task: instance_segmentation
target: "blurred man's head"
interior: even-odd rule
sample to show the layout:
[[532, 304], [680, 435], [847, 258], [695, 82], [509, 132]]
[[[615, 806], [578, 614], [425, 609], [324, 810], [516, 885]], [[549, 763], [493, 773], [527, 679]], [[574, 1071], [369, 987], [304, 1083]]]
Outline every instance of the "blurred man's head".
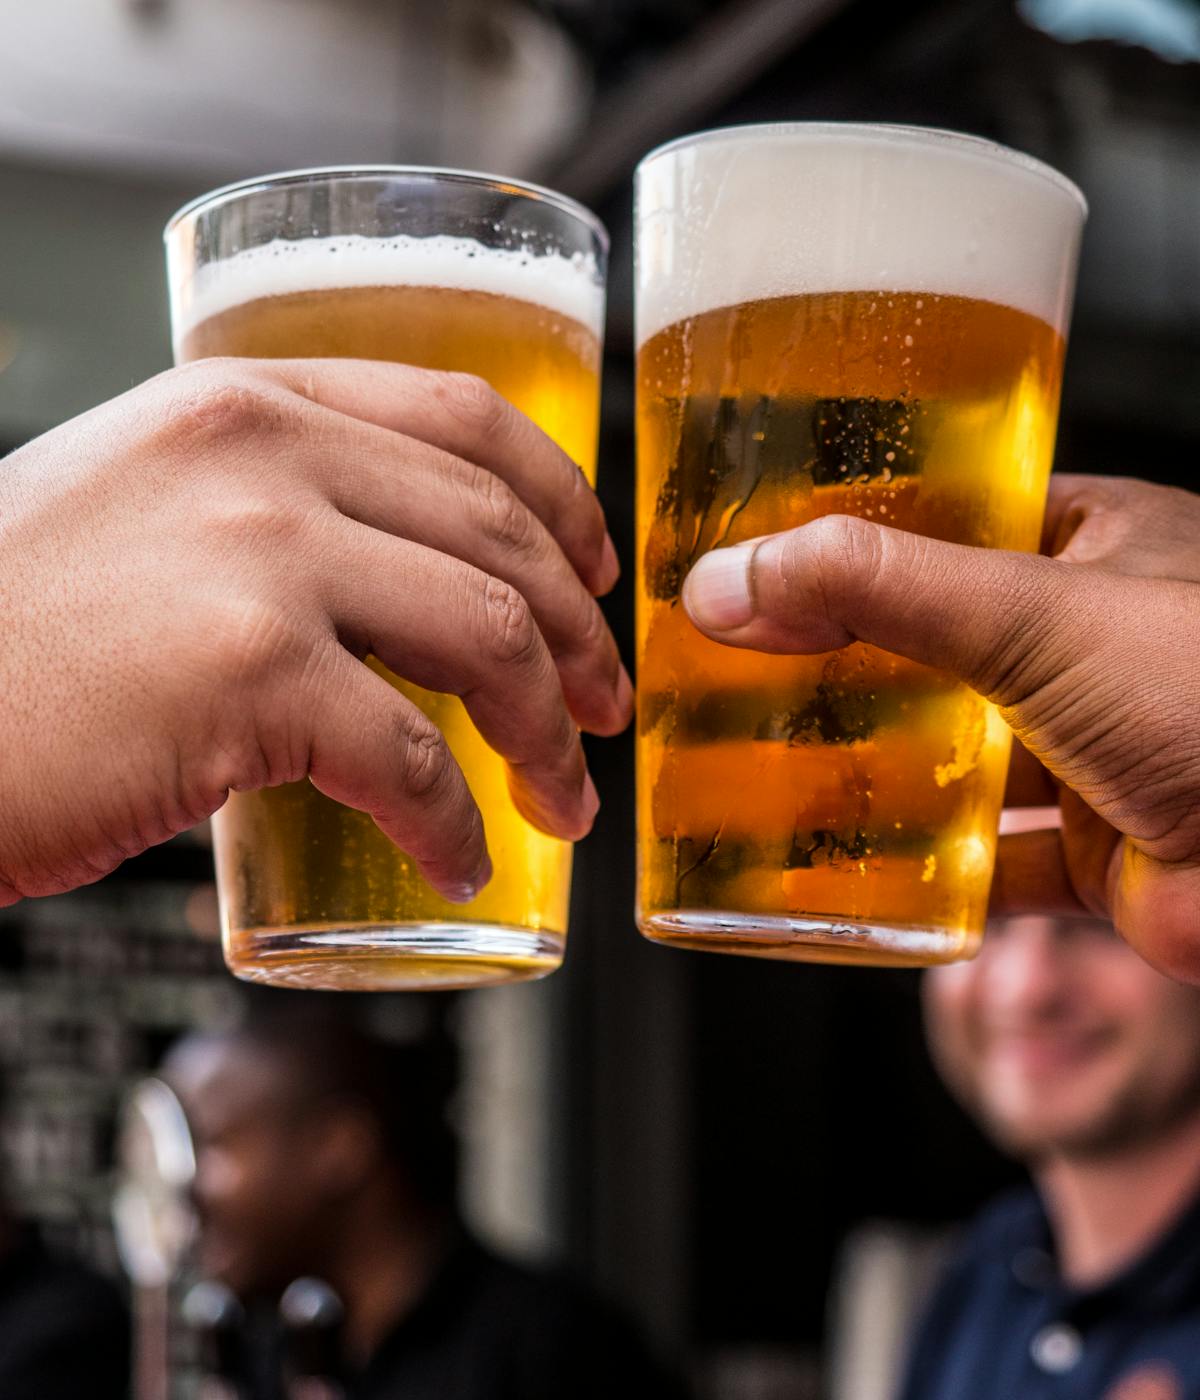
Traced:
[[951, 1089], [1004, 1148], [1023, 1158], [1109, 1156], [1158, 1137], [1200, 1111], [1200, 989], [1172, 982], [1140, 959], [1104, 920], [1029, 916], [993, 921], [976, 961], [929, 970], [923, 982], [927, 1032], [932, 1054]]
[[235, 1032], [187, 1036], [169, 1054], [164, 1072], [184, 1104], [196, 1146], [195, 1200], [200, 1228], [198, 1264], [206, 1277], [221, 1280], [241, 1296], [274, 1295], [299, 1275], [323, 1272], [350, 1225], [366, 1209], [380, 1214], [380, 1229], [392, 1229], [401, 1215], [413, 1221], [439, 1217], [450, 1209], [454, 1186], [454, 1151], [444, 1112], [449, 1077], [444, 1056], [425, 1049], [386, 1044], [329, 1013], [289, 1005], [283, 1013], [257, 1013]]

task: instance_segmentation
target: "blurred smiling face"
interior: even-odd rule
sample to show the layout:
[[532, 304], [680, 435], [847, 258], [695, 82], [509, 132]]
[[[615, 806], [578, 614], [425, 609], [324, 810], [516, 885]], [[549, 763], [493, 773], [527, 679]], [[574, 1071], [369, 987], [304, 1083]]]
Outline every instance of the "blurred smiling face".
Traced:
[[993, 922], [976, 961], [929, 970], [922, 985], [931, 1054], [952, 1091], [1004, 1148], [1021, 1157], [1102, 1156], [1156, 1137], [1200, 1109], [1200, 990], [1174, 983], [1144, 963], [1104, 921], [1033, 916]]

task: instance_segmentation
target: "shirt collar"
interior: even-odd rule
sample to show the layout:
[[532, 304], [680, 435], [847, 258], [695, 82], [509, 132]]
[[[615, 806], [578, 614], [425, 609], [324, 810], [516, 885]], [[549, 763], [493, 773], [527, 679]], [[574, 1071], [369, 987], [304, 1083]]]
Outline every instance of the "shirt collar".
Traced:
[[1078, 1317], [1097, 1317], [1115, 1312], [1170, 1313], [1200, 1300], [1200, 1191], [1190, 1199], [1163, 1232], [1131, 1263], [1105, 1282], [1085, 1289], [1068, 1286], [1058, 1274], [1050, 1228], [1040, 1196], [1031, 1191], [1027, 1211], [1022, 1211], [1011, 1232], [1010, 1268], [1015, 1279], [1030, 1290], [1056, 1294], [1062, 1309]]
[[460, 1320], [464, 1307], [482, 1263], [488, 1259], [486, 1251], [457, 1224], [452, 1230], [446, 1254], [426, 1289], [409, 1310], [398, 1319], [376, 1349], [366, 1366], [361, 1379], [373, 1382], [381, 1376], [386, 1376], [396, 1356], [401, 1355], [419, 1339], [429, 1337], [451, 1328]]

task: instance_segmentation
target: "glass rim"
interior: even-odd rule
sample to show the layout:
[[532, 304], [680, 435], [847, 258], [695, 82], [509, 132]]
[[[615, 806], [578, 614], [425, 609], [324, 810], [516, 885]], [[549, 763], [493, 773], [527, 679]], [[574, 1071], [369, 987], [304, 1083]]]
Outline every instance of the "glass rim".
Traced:
[[163, 237], [167, 240], [181, 224], [209, 208], [216, 208], [242, 196], [290, 185], [314, 184], [339, 178], [411, 177], [429, 182], [469, 185], [517, 196], [550, 206], [574, 218], [590, 230], [606, 256], [610, 250], [610, 237], [604, 224], [594, 212], [578, 201], [551, 188], [505, 176], [463, 169], [409, 164], [353, 164], [295, 169], [235, 181], [193, 198], [176, 210], [164, 226]]
[[1043, 179], [1073, 200], [1084, 217], [1088, 214], [1088, 202], [1081, 189], [1069, 178], [1044, 161], [987, 138], [943, 128], [904, 124], [824, 121], [793, 121], [769, 123], [752, 123], [712, 128], [673, 139], [654, 148], [638, 162], [637, 172], [662, 155], [694, 145], [716, 144], [740, 139], [754, 141], [780, 137], [808, 135], [838, 139], [875, 139], [915, 147], [952, 147]]

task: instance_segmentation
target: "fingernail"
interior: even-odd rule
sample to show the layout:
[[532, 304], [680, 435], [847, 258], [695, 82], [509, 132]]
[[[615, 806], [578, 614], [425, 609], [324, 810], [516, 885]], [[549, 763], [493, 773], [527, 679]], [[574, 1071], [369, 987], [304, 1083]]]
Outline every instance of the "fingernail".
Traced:
[[490, 856], [486, 856], [483, 862], [472, 879], [448, 888], [444, 892], [447, 899], [452, 903], [461, 904], [468, 903], [475, 899], [492, 878], [493, 868]]
[[585, 775], [585, 781], [583, 787], [583, 803], [586, 816], [589, 821], [594, 818], [600, 807], [600, 798], [590, 773]]
[[685, 581], [682, 594], [685, 609], [694, 623], [705, 630], [722, 631], [744, 626], [754, 615], [751, 575], [754, 545], [744, 544], [712, 550], [701, 558], [692, 569]]
[[466, 882], [455, 886], [446, 887], [442, 892], [447, 901], [456, 904], [466, 904], [475, 898], [477, 891], [474, 883]]

